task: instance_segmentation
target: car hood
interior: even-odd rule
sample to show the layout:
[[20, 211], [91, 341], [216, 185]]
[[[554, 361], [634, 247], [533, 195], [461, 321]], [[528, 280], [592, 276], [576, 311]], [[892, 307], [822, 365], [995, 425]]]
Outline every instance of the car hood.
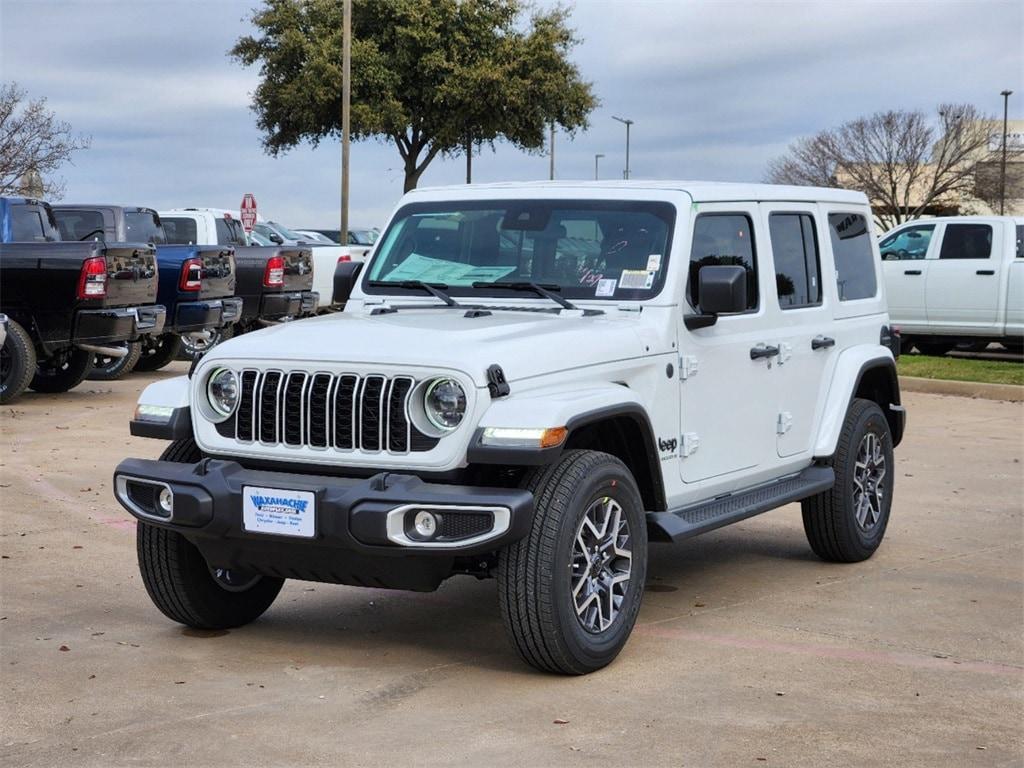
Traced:
[[403, 309], [393, 313], [374, 315], [358, 312], [344, 312], [280, 324], [224, 342], [205, 355], [208, 360], [252, 359], [278, 361], [350, 363], [362, 367], [375, 364], [419, 366], [459, 370], [471, 376], [478, 386], [486, 386], [486, 369], [493, 364], [501, 365], [509, 382], [575, 368], [644, 356], [649, 346], [642, 338], [637, 317], [611, 309], [609, 314], [585, 316], [578, 312], [566, 313], [494, 310], [489, 315], [467, 318], [465, 308], [432, 308], [428, 309]]

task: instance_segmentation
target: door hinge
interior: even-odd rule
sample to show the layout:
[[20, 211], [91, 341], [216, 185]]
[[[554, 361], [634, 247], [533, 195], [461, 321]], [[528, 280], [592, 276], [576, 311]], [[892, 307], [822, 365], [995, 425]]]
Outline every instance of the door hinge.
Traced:
[[777, 435], [783, 435], [791, 429], [793, 421], [792, 413], [787, 411], [779, 412], [777, 423]]
[[778, 364], [781, 365], [791, 358], [793, 349], [792, 344], [784, 342], [780, 342], [778, 346], [779, 347]]
[[686, 380], [697, 374], [699, 367], [698, 357], [685, 355], [680, 357], [679, 368], [680, 380]]
[[681, 453], [684, 458], [689, 456], [696, 452], [699, 447], [699, 437], [697, 433], [690, 432], [682, 434], [682, 446]]

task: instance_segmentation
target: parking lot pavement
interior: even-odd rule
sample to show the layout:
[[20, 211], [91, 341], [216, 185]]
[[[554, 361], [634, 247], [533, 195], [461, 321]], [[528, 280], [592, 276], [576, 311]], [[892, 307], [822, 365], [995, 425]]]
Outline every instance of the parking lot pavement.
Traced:
[[104, 765], [592, 765], [597, 761], [623, 766], [1021, 765], [1024, 760], [1024, 527], [1022, 523], [1024, 405], [930, 395], [908, 394], [909, 430], [898, 452], [895, 506], [886, 541], [871, 562], [848, 566], [826, 565], [810, 555], [795, 505], [677, 546], [654, 546], [648, 590], [636, 631], [620, 658], [607, 670], [579, 679], [538, 674], [520, 663], [504, 640], [493, 584], [460, 577], [427, 595], [290, 582], [265, 617], [246, 628], [218, 633], [192, 632], [167, 621], [151, 604], [136, 573], [133, 526], [110, 495], [111, 468], [126, 455], [156, 457], [163, 444], [129, 437], [126, 426], [138, 389], [161, 373], [111, 383], [89, 382], [65, 396], [28, 396], [0, 411], [0, 534], [0, 686], [0, 761], [7, 766]]

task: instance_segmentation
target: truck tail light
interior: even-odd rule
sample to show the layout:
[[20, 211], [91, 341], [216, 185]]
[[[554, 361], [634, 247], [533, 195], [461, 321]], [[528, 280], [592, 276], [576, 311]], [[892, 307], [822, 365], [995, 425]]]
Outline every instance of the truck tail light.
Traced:
[[179, 285], [180, 291], [199, 291], [201, 288], [202, 266], [202, 260], [198, 258], [193, 258], [185, 261], [182, 267]]
[[79, 299], [88, 299], [105, 298], [107, 291], [107, 267], [105, 257], [101, 256], [87, 258], [82, 265], [78, 284], [77, 295]]
[[351, 256], [348, 254], [343, 254], [338, 257], [337, 263], [351, 262]]
[[285, 261], [283, 257], [278, 255], [268, 259], [265, 269], [263, 282], [265, 287], [282, 287], [284, 284]]

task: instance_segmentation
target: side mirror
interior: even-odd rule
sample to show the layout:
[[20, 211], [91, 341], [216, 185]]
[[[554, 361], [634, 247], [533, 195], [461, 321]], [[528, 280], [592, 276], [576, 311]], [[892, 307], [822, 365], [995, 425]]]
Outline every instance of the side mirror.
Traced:
[[268, 236], [270, 240], [276, 244], [280, 245], [284, 243], [284, 239], [280, 235], [275, 232], [271, 232]]
[[335, 270], [333, 290], [332, 303], [344, 305], [348, 300], [355, 286], [364, 263], [362, 262], [343, 261], [338, 263]]
[[715, 325], [718, 315], [743, 312], [747, 307], [746, 268], [734, 265], [709, 265], [701, 268], [698, 277], [700, 313], [687, 316], [684, 321], [687, 328], [692, 330]]

